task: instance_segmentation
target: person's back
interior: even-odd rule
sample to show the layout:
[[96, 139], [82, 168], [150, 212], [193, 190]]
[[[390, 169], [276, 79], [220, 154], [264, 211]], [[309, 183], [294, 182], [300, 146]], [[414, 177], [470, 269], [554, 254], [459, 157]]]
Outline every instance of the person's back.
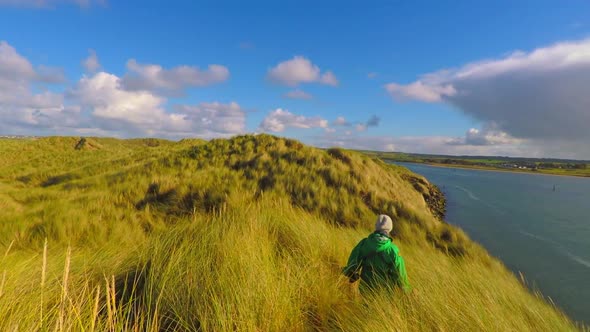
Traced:
[[353, 282], [359, 278], [359, 271], [361, 280], [360, 289], [362, 293], [369, 289], [374, 289], [380, 286], [393, 287], [397, 286], [409, 291], [409, 284], [403, 258], [401, 256], [397, 247], [389, 236], [393, 225], [391, 219], [386, 215], [380, 215], [377, 220], [375, 227], [375, 232], [359, 242], [352, 252], [343, 273]]

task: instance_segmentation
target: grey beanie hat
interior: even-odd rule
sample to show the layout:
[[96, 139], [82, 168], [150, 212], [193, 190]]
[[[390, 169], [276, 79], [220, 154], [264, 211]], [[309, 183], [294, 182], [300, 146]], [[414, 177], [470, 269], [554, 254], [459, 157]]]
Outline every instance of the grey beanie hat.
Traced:
[[391, 218], [386, 215], [382, 214], [380, 215], [379, 215], [375, 224], [375, 231], [384, 233], [388, 233], [392, 231], [393, 227], [393, 224]]

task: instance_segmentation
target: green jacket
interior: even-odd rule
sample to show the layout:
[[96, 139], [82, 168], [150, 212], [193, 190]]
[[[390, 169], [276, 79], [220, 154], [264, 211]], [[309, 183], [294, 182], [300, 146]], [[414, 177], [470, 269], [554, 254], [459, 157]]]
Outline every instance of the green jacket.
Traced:
[[393, 243], [391, 238], [381, 233], [375, 232], [359, 242], [352, 252], [343, 273], [350, 278], [351, 282], [355, 280], [355, 276], [360, 270], [361, 288], [373, 288], [380, 285], [398, 286], [407, 291], [410, 287], [403, 258], [400, 254], [397, 246]]

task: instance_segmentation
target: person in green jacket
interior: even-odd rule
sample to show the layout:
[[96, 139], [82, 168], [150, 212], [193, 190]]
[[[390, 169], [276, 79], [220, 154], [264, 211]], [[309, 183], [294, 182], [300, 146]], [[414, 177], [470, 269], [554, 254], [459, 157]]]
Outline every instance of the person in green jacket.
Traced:
[[347, 266], [343, 270], [344, 275], [348, 277], [351, 283], [361, 278], [359, 288], [362, 294], [379, 287], [385, 286], [390, 288], [399, 287], [405, 291], [409, 291], [410, 287], [403, 259], [399, 252], [398, 247], [393, 243], [389, 234], [393, 227], [392, 219], [386, 215], [379, 215], [375, 225], [375, 231], [366, 238], [360, 241], [353, 250], [349, 258]]

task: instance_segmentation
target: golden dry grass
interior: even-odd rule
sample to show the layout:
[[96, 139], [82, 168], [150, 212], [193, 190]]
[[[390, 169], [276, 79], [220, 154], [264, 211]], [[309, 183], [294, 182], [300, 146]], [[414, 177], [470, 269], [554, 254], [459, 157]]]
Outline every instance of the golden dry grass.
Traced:
[[[0, 330], [120, 331], [204, 330], [287, 331], [328, 330], [359, 331], [387, 330], [402, 331], [565, 331], [582, 329], [536, 294], [532, 294], [505, 267], [455, 228], [434, 219], [423, 197], [429, 194], [427, 186], [416, 186], [416, 177], [404, 168], [387, 165], [352, 152], [337, 150], [324, 151], [304, 146], [299, 142], [263, 135], [237, 137], [230, 140], [197, 141], [125, 140], [87, 138], [91, 148], [77, 148], [79, 138], [52, 138], [24, 141], [0, 140], [0, 245], [4, 254], [0, 259]], [[339, 274], [352, 247], [367, 234], [377, 211], [394, 216], [396, 240], [407, 263], [412, 293], [379, 294], [365, 299]]]

